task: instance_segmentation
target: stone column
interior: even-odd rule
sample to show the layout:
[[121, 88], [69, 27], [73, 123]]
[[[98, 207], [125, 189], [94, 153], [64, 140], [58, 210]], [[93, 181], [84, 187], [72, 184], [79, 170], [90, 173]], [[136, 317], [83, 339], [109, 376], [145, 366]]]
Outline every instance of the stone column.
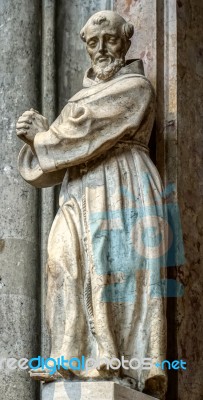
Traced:
[[[17, 118], [25, 111], [33, 107], [38, 109], [40, 96], [39, 90], [40, 84], [40, 4], [39, 0], [34, 0], [30, 2], [26, 0], [1, 0], [0, 15], [1, 37], [0, 41], [1, 69], [0, 79], [1, 83], [0, 95], [1, 115], [1, 143], [0, 147], [1, 171], [1, 193], [0, 210], [1, 216], [0, 265], [0, 357], [6, 359], [12, 357], [18, 359], [24, 357], [28, 358], [36, 356], [39, 350], [39, 330], [40, 322], [39, 317], [40, 311], [39, 307], [40, 291], [40, 273], [38, 239], [39, 231], [38, 221], [39, 207], [39, 198], [38, 191], [25, 183], [19, 175], [17, 167], [17, 157], [22, 144], [16, 137], [15, 126]], [[35, 400], [38, 395], [38, 384], [31, 381], [27, 371], [3, 369], [0, 372], [0, 389], [2, 397], [11, 400], [17, 399]]]
[[[177, 81], [177, 29], [176, 0], [167, 1], [157, 0], [157, 115], [156, 120], [157, 124], [156, 141], [157, 166], [162, 178], [165, 188], [173, 187], [167, 199], [168, 208], [172, 205], [178, 205], [178, 186], [177, 167], [178, 163], [177, 150], [178, 133], [177, 126], [178, 115], [177, 110], [177, 98], [178, 94]], [[177, 296], [178, 290], [174, 290], [174, 294], [168, 293], [167, 304], [167, 322], [168, 326], [167, 341], [167, 359], [172, 361], [178, 358], [177, 347], [177, 334], [176, 330], [177, 308]], [[168, 371], [168, 390], [166, 400], [176, 400], [178, 396], [178, 372], [172, 369]], [[173, 282], [177, 285], [182, 285], [177, 278], [177, 270], [176, 266], [169, 267], [167, 269], [168, 286]]]
[[[56, 77], [55, 70], [56, 66], [55, 51], [55, 0], [43, 0], [42, 3], [42, 67], [42, 93], [41, 91], [42, 99], [42, 113], [48, 120], [50, 125], [56, 117]], [[41, 356], [46, 358], [49, 357], [50, 351], [50, 343], [49, 336], [46, 324], [46, 283], [47, 246], [48, 238], [51, 227], [55, 214], [55, 201], [56, 187], [51, 187], [49, 188], [45, 188], [40, 191], [41, 231], [41, 239], [40, 243], [41, 255]]]

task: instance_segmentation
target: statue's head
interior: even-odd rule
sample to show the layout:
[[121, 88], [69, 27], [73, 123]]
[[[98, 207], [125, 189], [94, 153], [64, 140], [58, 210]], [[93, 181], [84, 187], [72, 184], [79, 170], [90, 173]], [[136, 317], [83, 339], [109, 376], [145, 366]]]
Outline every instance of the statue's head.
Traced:
[[130, 39], [134, 32], [134, 28], [132, 24], [127, 22], [119, 15], [115, 12], [111, 11], [102, 11], [95, 14], [90, 18], [82, 29], [80, 33], [82, 39], [86, 44], [86, 48], [91, 60], [93, 69], [95, 74], [99, 79], [106, 80], [113, 76], [121, 67], [125, 65], [125, 56], [131, 44]]

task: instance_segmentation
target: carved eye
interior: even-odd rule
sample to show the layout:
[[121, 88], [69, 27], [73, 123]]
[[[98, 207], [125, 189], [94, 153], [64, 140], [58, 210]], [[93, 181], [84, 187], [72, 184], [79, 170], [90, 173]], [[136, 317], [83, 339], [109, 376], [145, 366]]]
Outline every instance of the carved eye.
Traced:
[[116, 44], [117, 40], [114, 36], [110, 36], [109, 38], [108, 36], [108, 42], [111, 44]]
[[94, 40], [90, 40], [88, 43], [88, 46], [92, 48], [96, 47], [97, 43], [98, 42]]

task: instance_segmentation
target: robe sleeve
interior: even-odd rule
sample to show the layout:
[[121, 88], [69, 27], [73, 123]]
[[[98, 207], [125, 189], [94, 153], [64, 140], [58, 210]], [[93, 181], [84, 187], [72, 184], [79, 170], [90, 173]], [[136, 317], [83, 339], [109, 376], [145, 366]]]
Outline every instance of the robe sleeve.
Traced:
[[54, 186], [60, 184], [63, 180], [64, 176], [66, 172], [66, 169], [54, 171], [46, 173], [42, 171], [36, 156], [33, 153], [29, 145], [25, 144], [21, 150], [19, 154], [18, 161], [18, 168], [22, 178], [30, 184], [38, 188], [42, 188]]
[[148, 113], [152, 113], [152, 104], [154, 104], [154, 94], [150, 83], [145, 78], [139, 77], [133, 77], [114, 81], [107, 89], [102, 89], [85, 100], [73, 103], [69, 103], [62, 112], [62, 123], [57, 125], [53, 124], [47, 132], [40, 132], [35, 137], [34, 146], [41, 169], [45, 172], [55, 171], [83, 163], [92, 159], [107, 151], [128, 133], [136, 139], [136, 133]]
[[[18, 168], [22, 178], [30, 184], [38, 188], [43, 188], [53, 186], [60, 184], [63, 180], [66, 170], [67, 169], [54, 171], [46, 173], [42, 170], [38, 161], [37, 157], [33, 153], [29, 145], [25, 144], [22, 148], [19, 154], [18, 159]], [[61, 122], [61, 117], [59, 116], [54, 124], [57, 126]]]

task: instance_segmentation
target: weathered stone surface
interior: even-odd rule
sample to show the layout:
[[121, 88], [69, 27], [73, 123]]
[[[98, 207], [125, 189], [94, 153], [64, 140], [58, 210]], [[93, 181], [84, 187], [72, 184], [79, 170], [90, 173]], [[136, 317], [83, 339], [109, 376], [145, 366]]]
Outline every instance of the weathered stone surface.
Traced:
[[177, 275], [185, 287], [185, 294], [178, 302], [178, 316], [177, 320], [178, 334], [178, 355], [188, 362], [187, 370], [179, 374], [179, 400], [201, 400], [203, 395], [203, 365], [202, 361], [203, 347], [203, 302], [202, 297], [203, 289], [203, 217], [202, 213], [203, 195], [203, 170], [202, 166], [203, 152], [203, 77], [203, 3], [197, 0], [177, 1], [177, 29], [178, 49], [177, 53], [178, 105], [178, 188], [179, 204], [181, 209], [186, 258], [186, 262]]
[[[2, 283], [6, 285], [0, 292], [4, 291], [3, 289], [7, 288], [7, 294], [0, 294], [1, 315], [0, 322], [0, 341], [1, 345], [0, 354], [0, 359], [16, 358], [18, 360], [21, 358], [30, 358], [37, 354], [36, 351], [39, 346], [39, 329], [38, 306], [36, 299], [29, 297], [25, 289], [25, 295], [19, 294], [18, 282], [10, 282], [11, 286], [13, 284], [14, 289], [13, 293], [9, 287], [7, 279]], [[27, 400], [27, 397], [36, 400], [38, 393], [37, 383], [31, 381], [27, 370], [23, 371], [17, 368], [13, 370], [6, 369], [3, 363], [0, 372], [0, 384], [2, 399], [6, 395], [8, 399], [14, 400], [18, 395], [22, 400]], [[22, 280], [23, 284], [29, 286], [30, 284], [29, 276], [27, 281]], [[22, 284], [20, 292], [23, 288]]]
[[42, 390], [42, 400], [108, 400], [155, 400], [155, 398], [133, 390], [112, 382], [69, 382], [65, 382], [50, 383], [44, 384]]
[[[42, 107], [41, 111], [46, 117], [51, 124], [56, 117], [56, 53], [55, 49], [56, 45], [55, 40], [55, 20], [56, 0], [42, 0], [42, 63], [41, 97]], [[47, 358], [50, 351], [50, 341], [46, 323], [45, 308], [46, 294], [47, 290], [46, 277], [47, 247], [48, 237], [54, 217], [56, 213], [56, 206], [55, 202], [56, 192], [55, 187], [41, 189], [39, 205], [41, 213], [40, 216], [41, 230], [40, 241], [41, 293], [40, 306], [41, 304], [41, 356]]]
[[117, 12], [121, 15], [127, 20], [131, 21], [135, 28], [135, 34], [132, 39], [132, 44], [127, 56], [128, 59], [135, 58], [139, 58], [143, 60], [144, 67], [146, 75], [156, 89], [157, 81], [157, 8], [158, 6], [156, 1], [148, 0], [141, 0], [137, 1], [129, 0], [114, 0], [114, 6]]
[[[23, 110], [33, 106], [37, 108], [39, 96], [40, 62], [39, 50], [40, 46], [40, 26], [39, 22], [40, 2], [36, 0], [29, 2], [22, 0], [1, 0], [0, 15], [1, 37], [0, 41], [1, 69], [0, 78], [1, 82], [0, 95], [1, 119], [0, 155], [1, 161], [1, 199], [0, 203], [1, 225], [0, 270], [0, 357], [15, 357], [16, 359], [33, 356], [38, 350], [39, 336], [39, 308], [39, 288], [38, 239], [38, 194], [36, 189], [27, 186], [20, 176], [17, 170], [17, 157], [20, 146], [15, 133], [15, 125], [17, 117]], [[35, 399], [37, 384], [30, 381], [27, 371], [16, 370], [12, 371], [0, 370], [0, 380], [1, 396], [10, 400], [18, 399]]]

